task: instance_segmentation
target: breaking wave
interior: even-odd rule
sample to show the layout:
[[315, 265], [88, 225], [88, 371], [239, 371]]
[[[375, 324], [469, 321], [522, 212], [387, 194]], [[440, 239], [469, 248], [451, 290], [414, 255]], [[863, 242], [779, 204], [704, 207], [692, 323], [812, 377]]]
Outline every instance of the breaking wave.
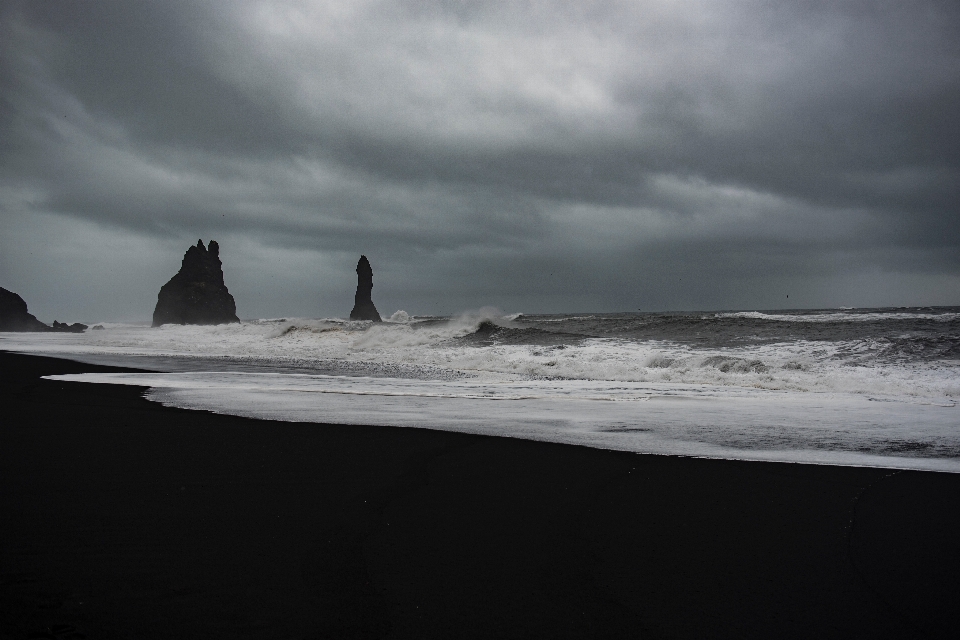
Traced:
[[[194, 369], [214, 360], [218, 367], [401, 377], [420, 379], [553, 379], [692, 384], [804, 392], [838, 392], [907, 398], [954, 399], [960, 397], [960, 331], [954, 331], [957, 312], [916, 314], [888, 313], [884, 322], [872, 320], [873, 331], [794, 333], [798, 322], [786, 323], [756, 311], [727, 314], [628, 314], [549, 316], [510, 314], [488, 307], [449, 317], [413, 316], [399, 310], [382, 323], [326, 318], [277, 318], [214, 326], [166, 325], [155, 330], [145, 326], [103, 323], [104, 329], [80, 334], [8, 334], [3, 338], [6, 348], [16, 348], [19, 340], [23, 350], [107, 356], [113, 355], [165, 361], [163, 365]], [[782, 328], [778, 333], [766, 328], [771, 324]]]
[[651, 453], [960, 471], [960, 439], [955, 414], [960, 392], [960, 309], [700, 313], [535, 315], [503, 312], [488, 306], [451, 317], [417, 316], [398, 310], [380, 323], [332, 318], [271, 318], [217, 326], [162, 326], [108, 323], [82, 334], [0, 334], [0, 348], [152, 370], [156, 374], [80, 374], [59, 379], [149, 385], [148, 397], [164, 404], [270, 419], [422, 427], [502, 435]]

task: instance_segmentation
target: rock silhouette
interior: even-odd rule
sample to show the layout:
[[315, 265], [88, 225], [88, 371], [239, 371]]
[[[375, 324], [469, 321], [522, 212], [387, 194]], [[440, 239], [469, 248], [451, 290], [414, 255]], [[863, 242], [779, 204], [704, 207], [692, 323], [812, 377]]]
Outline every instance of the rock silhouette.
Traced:
[[189, 248], [185, 254], [179, 272], [162, 287], [158, 295], [158, 300], [153, 316], [153, 327], [165, 324], [218, 324], [238, 322], [235, 300], [225, 285], [221, 261], [219, 257], [219, 246], [213, 239], [209, 243], [209, 249], [204, 247], [201, 239], [196, 245]]
[[355, 304], [350, 315], [350, 320], [367, 320], [377, 322], [381, 322], [382, 320], [371, 298], [371, 294], [373, 286], [373, 274], [371, 265], [365, 255], [361, 256], [356, 268], [358, 276], [358, 284], [355, 296]]
[[87, 325], [80, 323], [66, 324], [68, 323], [61, 323], [55, 320], [50, 330], [60, 332], [67, 332], [82, 333], [89, 327]]
[[69, 332], [82, 333], [88, 326], [80, 323], [68, 324], [55, 321], [52, 327], [45, 324], [28, 312], [27, 304], [19, 295], [0, 287], [0, 331], [29, 332]]
[[0, 331], [15, 331], [19, 332], [42, 331], [49, 331], [50, 327], [40, 321], [34, 316], [28, 312], [27, 304], [19, 295], [0, 287]]

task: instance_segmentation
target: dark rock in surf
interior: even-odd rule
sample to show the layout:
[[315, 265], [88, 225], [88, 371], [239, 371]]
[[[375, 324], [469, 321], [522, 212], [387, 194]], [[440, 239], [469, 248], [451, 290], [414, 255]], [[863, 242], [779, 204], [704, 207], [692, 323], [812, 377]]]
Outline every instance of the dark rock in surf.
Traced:
[[52, 331], [63, 332], [83, 333], [88, 327], [88, 326], [81, 323], [72, 323], [74, 324], [61, 323], [55, 320], [52, 326]]
[[373, 286], [372, 274], [372, 268], [366, 256], [362, 255], [357, 265], [356, 270], [358, 277], [358, 284], [355, 296], [355, 304], [350, 315], [350, 320], [367, 320], [375, 322], [381, 322], [382, 320], [371, 298], [371, 294]]
[[163, 324], [218, 324], [238, 322], [235, 300], [225, 285], [218, 244], [211, 239], [208, 250], [201, 241], [186, 251], [180, 271], [161, 288], [153, 317], [154, 328]]
[[50, 327], [40, 321], [34, 316], [28, 312], [27, 304], [19, 295], [0, 287], [0, 331], [31, 332], [49, 331]]
[[478, 326], [476, 332], [475, 330], [474, 335], [487, 338], [500, 331], [500, 327], [490, 320], [483, 320]]

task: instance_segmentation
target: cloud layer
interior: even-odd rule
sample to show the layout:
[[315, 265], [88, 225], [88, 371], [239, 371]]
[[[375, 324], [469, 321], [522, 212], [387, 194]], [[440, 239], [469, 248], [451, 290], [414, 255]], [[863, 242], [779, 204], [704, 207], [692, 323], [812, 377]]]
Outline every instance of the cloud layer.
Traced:
[[851, 305], [960, 304], [960, 10], [953, 3], [761, 2], [462, 2], [287, 2], [6, 3], [0, 21], [0, 286], [19, 291], [38, 314], [90, 320], [149, 317], [160, 285], [174, 273], [185, 248], [199, 237], [218, 239], [241, 316], [345, 315], [351, 306], [355, 259], [365, 252], [375, 267], [374, 298], [381, 309], [443, 314], [490, 304], [521, 311], [748, 308]]

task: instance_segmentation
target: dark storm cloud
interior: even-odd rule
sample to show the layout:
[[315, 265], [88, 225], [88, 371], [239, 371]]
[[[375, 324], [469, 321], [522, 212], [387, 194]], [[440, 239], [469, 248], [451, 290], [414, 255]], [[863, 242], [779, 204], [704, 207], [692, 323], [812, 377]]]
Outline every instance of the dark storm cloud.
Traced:
[[[619, 290], [633, 288], [647, 307], [783, 306], [768, 293], [807, 278], [807, 305], [836, 304], [865, 277], [890, 285], [876, 303], [915, 302], [913, 274], [929, 274], [931, 302], [957, 303], [960, 266], [960, 13], [955, 3], [811, 2], [595, 3], [179, 2], [24, 2], [7, 4], [2, 14], [0, 204], [7, 226], [26, 239], [59, 228], [179, 241], [211, 234], [253, 244], [259, 255], [292, 256], [316, 268], [363, 250], [412, 280], [389, 279], [399, 306], [430, 306], [438, 296], [466, 306], [527, 300], [526, 308], [563, 309], [563, 294], [598, 308], [622, 308]], [[260, 263], [251, 258], [234, 269], [240, 284], [258, 282]], [[290, 280], [287, 295], [292, 311], [312, 313]], [[25, 252], [6, 239], [6, 253]]]
[[[221, 80], [204, 62], [204, 39], [211, 36], [209, 18], [195, 3], [176, 1], [138, 5], [121, 2], [25, 2], [9, 12], [13, 32], [7, 36], [21, 48], [13, 54], [30, 58], [30, 67], [19, 69], [23, 85], [52, 83], [62, 99], [75, 99], [91, 116], [101, 121], [118, 123], [135, 142], [189, 147], [234, 153], [247, 153], [273, 145], [287, 152], [294, 139], [282, 122], [278, 122], [236, 87]], [[56, 110], [56, 102], [45, 106]]]

